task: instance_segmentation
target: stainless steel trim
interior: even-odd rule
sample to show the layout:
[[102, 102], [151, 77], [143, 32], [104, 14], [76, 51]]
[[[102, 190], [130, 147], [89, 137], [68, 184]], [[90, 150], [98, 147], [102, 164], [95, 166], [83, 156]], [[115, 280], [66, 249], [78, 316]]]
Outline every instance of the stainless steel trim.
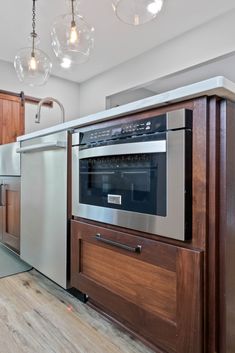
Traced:
[[5, 184], [1, 184], [1, 206], [6, 206], [6, 186]]
[[[137, 230], [183, 241], [185, 240], [185, 130], [177, 130], [166, 132], [166, 140], [158, 141], [132, 143], [100, 147], [96, 147], [86, 150], [79, 151], [79, 147], [73, 147], [72, 164], [73, 168], [72, 177], [72, 186], [73, 190], [72, 205], [72, 215], [110, 224], [118, 225], [118, 226]], [[163, 217], [116, 209], [83, 204], [79, 204], [79, 159], [84, 158], [124, 154], [149, 153], [156, 153], [160, 152], [167, 152], [167, 216]], [[184, 126], [185, 109], [168, 113], [168, 129]], [[174, 115], [179, 124], [175, 122], [173, 126]]]
[[167, 130], [177, 129], [184, 128], [186, 125], [185, 113], [185, 109], [179, 109], [181, 110], [172, 111], [167, 113]]
[[48, 150], [66, 148], [66, 142], [62, 141], [58, 141], [54, 142], [49, 142], [37, 144], [25, 147], [17, 148], [16, 152], [19, 153], [28, 153], [33, 152], [44, 151]]
[[[22, 171], [21, 196], [21, 258], [42, 273], [64, 288], [67, 288], [67, 253], [68, 249], [67, 244], [67, 181], [68, 154], [67, 148], [58, 148], [54, 149], [49, 149], [45, 152], [39, 149], [33, 151], [36, 153], [25, 153], [21, 154]], [[21, 144], [22, 148], [38, 146], [47, 146], [52, 144], [57, 145], [58, 141], [67, 141], [67, 131], [57, 133], [24, 141]]]
[[12, 143], [3, 145], [0, 146], [0, 176], [20, 176], [20, 157], [21, 156], [16, 153], [16, 149], [20, 147], [20, 143], [16, 142]]
[[[158, 141], [136, 142], [128, 144], [120, 144], [105, 146], [96, 147], [79, 151], [79, 159], [82, 159], [94, 157], [108, 156], [119, 155], [124, 155], [144, 153], [157, 153], [166, 152], [166, 140], [160, 140]], [[80, 147], [76, 146], [72, 148], [75, 149]]]
[[[79, 155], [80, 153], [78, 148], [73, 148], [73, 174], [72, 183], [73, 187], [72, 210], [73, 215], [80, 217], [115, 225], [127, 228], [134, 229], [175, 239], [181, 240], [185, 240], [185, 153], [185, 130], [171, 131], [167, 133], [167, 193], [167, 216], [163, 217], [121, 210], [89, 205], [79, 203], [79, 176], [78, 172], [79, 168]], [[124, 150], [128, 153], [129, 146]], [[135, 150], [135, 153], [140, 153], [140, 151]], [[151, 147], [151, 153], [155, 152]], [[109, 156], [108, 150], [106, 150]]]
[[142, 249], [142, 246], [140, 245], [135, 246], [137, 247], [132, 247], [128, 245], [118, 242], [105, 238], [104, 239], [100, 233], [97, 233], [95, 237], [97, 241], [103, 242], [104, 243], [108, 245], [114, 246], [119, 248], [125, 250], [135, 253], [140, 254]]
[[72, 136], [72, 146], [79, 145], [80, 143], [80, 132], [75, 132], [77, 133], [73, 133]]

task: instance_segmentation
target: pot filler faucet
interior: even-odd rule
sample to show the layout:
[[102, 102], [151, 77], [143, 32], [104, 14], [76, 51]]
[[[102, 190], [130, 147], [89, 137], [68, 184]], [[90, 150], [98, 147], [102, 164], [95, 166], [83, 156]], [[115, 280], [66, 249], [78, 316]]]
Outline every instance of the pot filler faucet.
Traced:
[[50, 102], [54, 102], [58, 104], [61, 110], [61, 115], [62, 123], [64, 123], [65, 119], [65, 111], [64, 107], [61, 102], [60, 102], [56, 99], [51, 97], [48, 97], [41, 99], [38, 105], [37, 113], [35, 117], [35, 123], [40, 123], [41, 112], [41, 108], [43, 104]]

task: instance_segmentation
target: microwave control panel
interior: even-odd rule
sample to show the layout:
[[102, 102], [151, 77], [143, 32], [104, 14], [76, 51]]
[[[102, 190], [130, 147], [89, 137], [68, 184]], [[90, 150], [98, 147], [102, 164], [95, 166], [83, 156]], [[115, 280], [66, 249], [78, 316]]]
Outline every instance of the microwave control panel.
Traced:
[[81, 133], [80, 139], [80, 143], [83, 144], [92, 143], [109, 140], [146, 134], [158, 132], [162, 132], [166, 131], [166, 114], [160, 115], [149, 119], [141, 120], [125, 123], [120, 124], [105, 128], [88, 131]]

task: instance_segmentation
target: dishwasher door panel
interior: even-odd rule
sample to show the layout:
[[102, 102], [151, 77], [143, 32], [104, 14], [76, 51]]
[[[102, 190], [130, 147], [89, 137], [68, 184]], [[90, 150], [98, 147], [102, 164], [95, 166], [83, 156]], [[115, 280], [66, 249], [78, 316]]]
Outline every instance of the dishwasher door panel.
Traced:
[[21, 258], [42, 273], [66, 289], [67, 283], [67, 146], [67, 132], [62, 132], [30, 140], [21, 143], [21, 162], [22, 174], [21, 197]]

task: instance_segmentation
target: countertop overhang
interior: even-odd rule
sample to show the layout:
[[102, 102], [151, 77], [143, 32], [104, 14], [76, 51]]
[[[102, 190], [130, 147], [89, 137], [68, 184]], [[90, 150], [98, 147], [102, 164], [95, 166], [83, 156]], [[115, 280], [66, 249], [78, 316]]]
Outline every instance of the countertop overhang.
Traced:
[[140, 100], [104, 111], [99, 112], [73, 120], [68, 121], [62, 124], [55, 125], [49, 128], [44, 129], [21, 136], [17, 138], [17, 141], [22, 141], [70, 129], [78, 128], [84, 126], [113, 119], [124, 115], [162, 106], [168, 104], [199, 97], [202, 96], [211, 96], [216, 95], [230, 100], [235, 101], [235, 83], [222, 76], [218, 76], [192, 84], [168, 91]]

